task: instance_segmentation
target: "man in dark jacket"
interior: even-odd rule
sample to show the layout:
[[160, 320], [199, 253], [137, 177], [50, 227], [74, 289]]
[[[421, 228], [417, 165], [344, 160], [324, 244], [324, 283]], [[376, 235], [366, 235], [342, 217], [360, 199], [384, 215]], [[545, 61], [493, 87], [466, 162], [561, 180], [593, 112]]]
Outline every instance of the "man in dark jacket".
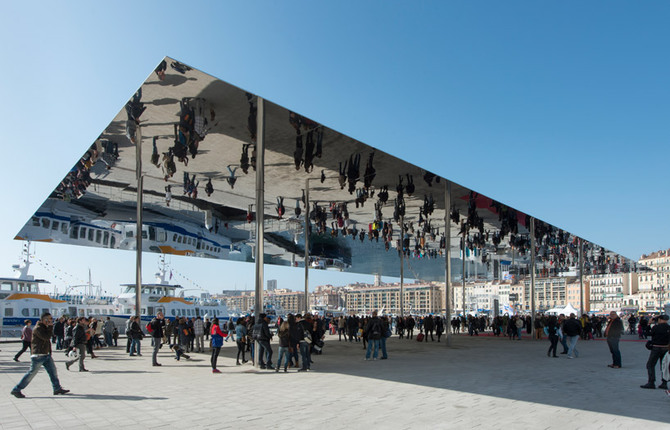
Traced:
[[32, 347], [31, 364], [30, 370], [26, 373], [19, 383], [12, 389], [11, 394], [18, 398], [23, 398], [26, 396], [20, 391], [27, 387], [41, 367], [44, 366], [51, 380], [54, 395], [65, 394], [70, 390], [63, 389], [59, 381], [55, 364], [52, 357], [51, 342], [53, 335], [53, 319], [50, 313], [43, 313], [33, 332], [31, 347]]
[[84, 317], [79, 317], [77, 320], [77, 324], [73, 332], [73, 338], [72, 345], [77, 351], [78, 357], [65, 363], [67, 371], [76, 361], [79, 361], [79, 372], [85, 372], [89, 371], [84, 366], [84, 362], [86, 351], [87, 338], [86, 333], [88, 325], [88, 320]]
[[310, 347], [313, 337], [313, 333], [311, 319], [311, 314], [306, 314], [304, 320], [299, 313], [296, 317], [297, 323], [296, 322], [297, 332], [297, 339], [299, 343], [300, 352], [301, 356], [302, 366], [298, 371], [309, 371], [311, 368], [311, 360]]
[[161, 366], [161, 364], [157, 362], [157, 355], [161, 345], [164, 334], [164, 329], [165, 325], [164, 314], [159, 311], [156, 316], [151, 322], [151, 326], [152, 330], [151, 335], [153, 339], [153, 345], [152, 366]]
[[[265, 313], [260, 313], [260, 320], [254, 328], [253, 332], [259, 347], [259, 355], [258, 353], [260, 368], [263, 369], [275, 369], [272, 365], [272, 354], [273, 354], [270, 342], [272, 335], [268, 326], [269, 318]], [[264, 361], [264, 354], [266, 358]]]
[[619, 341], [624, 330], [623, 322], [614, 310], [610, 314], [610, 318], [605, 331], [605, 335], [610, 351], [612, 355], [613, 363], [608, 365], [608, 367], [617, 369], [621, 368], [621, 354], [619, 348]]
[[578, 357], [578, 352], [576, 348], [577, 341], [581, 332], [582, 327], [580, 322], [576, 319], [576, 315], [573, 313], [571, 313], [569, 318], [564, 321], [562, 330], [564, 334], [567, 338], [568, 350], [568, 358], [572, 359]]
[[364, 331], [367, 336], [368, 340], [368, 346], [366, 351], [365, 360], [369, 360], [371, 352], [374, 360], [377, 360], [377, 358], [380, 346], [380, 341], [384, 333], [383, 330], [383, 325], [381, 321], [377, 315], [377, 311], [374, 311], [372, 317], [368, 321], [365, 327]]
[[[663, 359], [664, 355], [667, 353], [670, 342], [670, 327], [668, 324], [668, 315], [660, 315], [657, 319], [657, 324], [655, 324], [651, 330], [651, 349], [647, 364], [648, 378], [648, 383], [640, 387], [642, 388], [655, 389], [655, 367], [658, 361]], [[665, 379], [661, 379], [662, 383], [658, 388], [667, 389], [667, 382]]]

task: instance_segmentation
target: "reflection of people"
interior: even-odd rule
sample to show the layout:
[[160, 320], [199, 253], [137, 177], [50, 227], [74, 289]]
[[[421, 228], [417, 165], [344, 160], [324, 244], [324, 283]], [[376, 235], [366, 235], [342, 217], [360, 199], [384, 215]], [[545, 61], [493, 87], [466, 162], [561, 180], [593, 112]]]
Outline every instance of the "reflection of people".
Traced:
[[284, 198], [279, 196], [278, 198], [277, 196], [277, 205], [276, 210], [279, 219], [283, 219], [282, 218], [285, 212], [285, 208], [283, 204], [283, 200]]
[[249, 157], [248, 150], [250, 145], [248, 144], [243, 144], [241, 157], [240, 160], [240, 167], [245, 174], [248, 174], [248, 170], [250, 165], [249, 162]]
[[172, 199], [171, 185], [167, 185], [165, 188], [165, 195], [166, 205], [169, 207], [171, 199]]
[[209, 178], [207, 183], [205, 187], [205, 191], [206, 191], [208, 198], [214, 191], [211, 178]]
[[253, 204], [249, 204], [251, 205], [248, 205], [248, 209], [246, 217], [247, 222], [250, 223], [253, 221], [253, 211], [252, 213], [253, 208]]
[[167, 63], [164, 59], [157, 67], [155, 70], [155, 72], [159, 80], [163, 81], [165, 78], [165, 72], [167, 67]]
[[226, 179], [228, 183], [231, 187], [231, 189], [233, 189], [236, 181], [238, 179], [235, 177], [235, 173], [237, 169], [237, 167], [231, 170], [231, 165], [228, 165], [227, 167], [229, 174], [229, 175]]

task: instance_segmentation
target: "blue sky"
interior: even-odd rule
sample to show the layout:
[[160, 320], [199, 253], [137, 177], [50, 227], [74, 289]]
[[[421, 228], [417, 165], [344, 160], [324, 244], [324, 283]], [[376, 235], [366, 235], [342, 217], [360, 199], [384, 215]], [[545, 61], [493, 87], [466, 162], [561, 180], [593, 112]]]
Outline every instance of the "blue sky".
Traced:
[[[0, 260], [7, 275], [22, 246], [12, 238], [76, 160], [104, 128], [165, 54], [305, 115], [332, 128], [637, 260], [642, 253], [670, 247], [669, 211], [670, 65], [670, 3], [658, 1], [640, 2], [424, 1], [258, 2], [68, 2], [57, 6], [12, 1], [3, 8], [0, 102], [4, 155], [0, 159], [7, 195], [0, 217]], [[114, 292], [117, 284], [134, 280], [134, 254], [38, 243], [38, 257], [78, 279], [84, 279], [90, 266], [94, 280]], [[253, 266], [173, 257], [174, 268], [206, 289], [253, 288]], [[278, 278], [280, 287], [301, 288], [303, 271], [266, 267], [266, 279]], [[311, 285], [371, 280], [370, 276], [333, 274], [311, 273]], [[145, 254], [145, 279], [150, 279], [156, 267], [156, 256]], [[50, 273], [36, 266], [35, 274], [50, 278]]]

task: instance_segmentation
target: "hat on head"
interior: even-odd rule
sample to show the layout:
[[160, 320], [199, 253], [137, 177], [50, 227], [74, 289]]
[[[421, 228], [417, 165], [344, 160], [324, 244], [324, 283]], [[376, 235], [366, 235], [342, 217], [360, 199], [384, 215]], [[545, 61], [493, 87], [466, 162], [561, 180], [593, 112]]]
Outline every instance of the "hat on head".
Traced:
[[658, 319], [665, 320], [666, 320], [666, 321], [670, 319], [668, 315], [667, 314], [663, 314], [658, 316]]

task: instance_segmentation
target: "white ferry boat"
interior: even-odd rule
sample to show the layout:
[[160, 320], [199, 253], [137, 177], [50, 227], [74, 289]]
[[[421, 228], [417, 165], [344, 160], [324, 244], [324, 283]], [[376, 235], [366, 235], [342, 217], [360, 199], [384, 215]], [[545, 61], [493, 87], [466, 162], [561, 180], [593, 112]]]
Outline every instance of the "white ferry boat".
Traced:
[[[166, 318], [173, 319], [180, 317], [187, 317], [218, 318], [220, 322], [228, 320], [230, 316], [225, 302], [209, 298], [185, 297], [183, 286], [169, 283], [165, 278], [168, 272], [163, 258], [161, 258], [159, 270], [156, 274], [156, 283], [141, 284], [141, 312], [142, 328], [155, 317], [158, 312], [163, 312]], [[124, 333], [126, 320], [132, 315], [136, 315], [136, 284], [123, 284], [124, 290], [118, 297], [115, 302], [118, 308], [118, 312], [101, 317], [109, 316], [119, 328], [119, 333]]]
[[0, 316], [2, 320], [2, 336], [7, 337], [16, 337], [20, 332], [27, 318], [35, 324], [39, 319], [42, 313], [48, 312], [57, 317], [67, 312], [67, 302], [41, 293], [39, 286], [50, 282], [42, 279], [37, 279], [27, 273], [30, 267], [29, 254], [29, 244], [25, 244], [21, 263], [13, 266], [14, 271], [18, 273], [16, 277], [0, 277]]

